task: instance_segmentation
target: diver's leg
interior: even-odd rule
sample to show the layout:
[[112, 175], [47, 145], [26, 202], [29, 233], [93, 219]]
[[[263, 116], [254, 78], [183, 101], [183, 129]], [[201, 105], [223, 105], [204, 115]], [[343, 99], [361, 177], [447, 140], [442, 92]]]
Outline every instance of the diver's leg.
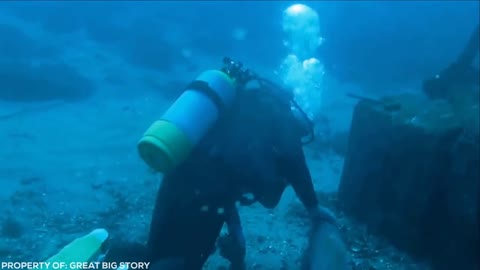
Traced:
[[224, 258], [230, 261], [232, 270], [241, 270], [246, 269], [245, 262], [246, 250], [246, 246], [244, 234], [239, 213], [237, 207], [233, 205], [227, 209], [226, 214], [227, 214], [226, 223], [228, 231], [228, 235], [223, 235], [218, 241], [220, 253]]
[[167, 179], [163, 181], [157, 196], [157, 199], [152, 219], [148, 243], [151, 255], [152, 265], [160, 261], [170, 258], [185, 258], [185, 264], [183, 268], [178, 269], [198, 270], [202, 269], [203, 265], [214, 250], [216, 241], [225, 220], [225, 216], [217, 212], [217, 209], [208, 205], [208, 199], [199, 197], [193, 190], [189, 190], [182, 185], [178, 179]]

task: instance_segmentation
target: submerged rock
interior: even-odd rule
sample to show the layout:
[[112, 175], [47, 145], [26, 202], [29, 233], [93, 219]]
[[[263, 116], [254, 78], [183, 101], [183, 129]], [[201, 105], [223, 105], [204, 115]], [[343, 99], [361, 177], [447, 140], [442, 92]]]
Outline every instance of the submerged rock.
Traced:
[[2, 222], [1, 229], [1, 233], [3, 237], [10, 238], [20, 238], [24, 233], [24, 228], [22, 224], [15, 218], [12, 216], [8, 216], [7, 218], [6, 216]]
[[[478, 133], [472, 120], [478, 122], [478, 104], [475, 110], [459, 110], [446, 102], [421, 100], [418, 96], [407, 95], [387, 98], [382, 102], [361, 101], [356, 107], [353, 119], [349, 145], [339, 191], [339, 197], [343, 210], [366, 225], [368, 230], [384, 237], [397, 246], [415, 256], [432, 262], [436, 269], [475, 269], [478, 246], [477, 187], [479, 183], [479, 150]], [[398, 110], [392, 111], [386, 109], [386, 104], [397, 103]], [[359, 245], [354, 247], [358, 253], [363, 248]]]
[[37, 101], [60, 100], [71, 101], [84, 99], [89, 97], [94, 94], [95, 90], [94, 83], [79, 73], [73, 68], [64, 63], [46, 64], [41, 64], [37, 66], [30, 65], [24, 62], [15, 62], [5, 63], [5, 61], [0, 61], [0, 83], [2, 87], [0, 90], [0, 99], [10, 101]]
[[0, 100], [13, 101], [35, 101], [66, 100], [70, 101], [83, 99], [92, 95], [95, 91], [95, 87], [91, 81], [65, 62], [55, 60], [61, 58], [61, 50], [57, 48], [30, 37], [24, 30], [17, 26], [6, 24], [0, 24], [0, 35], [4, 37], [9, 37], [0, 42], [0, 51], [2, 51], [2, 57], [0, 60]]
[[52, 47], [36, 42], [22, 29], [20, 27], [4, 23], [3, 24], [3, 20], [1, 25], [0, 23], [0, 36], [4, 37], [0, 43], [0, 50], [2, 53], [2, 57], [0, 61], [3, 61], [9, 59], [16, 61], [22, 61], [26, 59], [43, 58], [49, 58], [58, 56], [59, 51]]

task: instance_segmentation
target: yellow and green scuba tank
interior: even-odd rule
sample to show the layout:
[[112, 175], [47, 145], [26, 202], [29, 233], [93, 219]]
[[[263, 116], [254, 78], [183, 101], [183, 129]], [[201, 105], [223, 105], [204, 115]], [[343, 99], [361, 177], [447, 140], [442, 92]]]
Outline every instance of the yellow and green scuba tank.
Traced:
[[186, 89], [161, 117], [149, 127], [138, 143], [138, 150], [141, 158], [153, 169], [164, 174], [174, 168], [186, 159], [193, 149], [206, 134], [219, 118], [222, 112], [228, 109], [235, 99], [237, 87], [241, 81], [243, 72], [240, 65], [228, 59], [224, 59], [225, 67], [220, 70], [208, 70], [200, 74]]

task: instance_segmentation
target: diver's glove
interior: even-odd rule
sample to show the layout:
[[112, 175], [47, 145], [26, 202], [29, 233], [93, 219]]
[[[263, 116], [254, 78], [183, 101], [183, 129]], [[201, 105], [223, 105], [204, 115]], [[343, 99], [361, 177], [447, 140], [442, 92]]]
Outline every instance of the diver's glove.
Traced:
[[332, 211], [325, 207], [318, 206], [308, 210], [309, 214], [310, 217], [313, 222], [314, 225], [318, 225], [325, 222], [329, 223], [336, 226], [339, 224], [335, 215]]
[[226, 259], [231, 263], [230, 268], [232, 270], [246, 270], [245, 261], [246, 250], [245, 243], [243, 242], [235, 236], [229, 233], [223, 235], [219, 238], [217, 243], [219, 250], [221, 256]]

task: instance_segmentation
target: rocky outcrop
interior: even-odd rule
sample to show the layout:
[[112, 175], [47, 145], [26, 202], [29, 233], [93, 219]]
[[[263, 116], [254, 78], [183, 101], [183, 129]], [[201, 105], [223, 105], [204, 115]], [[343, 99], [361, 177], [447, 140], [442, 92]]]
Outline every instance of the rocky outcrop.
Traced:
[[85, 99], [89, 97], [95, 93], [94, 83], [89, 79], [80, 73], [77, 69], [62, 61], [58, 51], [60, 49], [45, 45], [41, 42], [33, 39], [29, 36], [19, 27], [12, 25], [2, 24], [0, 27], [0, 36], [9, 37], [0, 43], [0, 50], [3, 54], [0, 60], [0, 100], [17, 101], [34, 101], [65, 100], [69, 101]]
[[368, 230], [385, 237], [398, 247], [407, 251], [417, 257], [431, 262], [436, 269], [478, 269], [477, 258], [479, 251], [478, 228], [479, 170], [478, 99], [469, 99], [460, 105], [437, 101], [426, 101], [414, 95], [403, 95], [382, 100], [378, 102], [367, 100], [362, 101], [356, 106], [352, 122], [349, 144], [339, 191], [340, 202], [345, 212], [367, 225]]
[[58, 100], [71, 101], [84, 99], [93, 95], [95, 91], [94, 83], [79, 73], [73, 68], [63, 63], [47, 64], [43, 64], [36, 66], [20, 63], [6, 63], [0, 63], [0, 83], [2, 87], [0, 90], [0, 99], [11, 101], [22, 101], [24, 102]]

